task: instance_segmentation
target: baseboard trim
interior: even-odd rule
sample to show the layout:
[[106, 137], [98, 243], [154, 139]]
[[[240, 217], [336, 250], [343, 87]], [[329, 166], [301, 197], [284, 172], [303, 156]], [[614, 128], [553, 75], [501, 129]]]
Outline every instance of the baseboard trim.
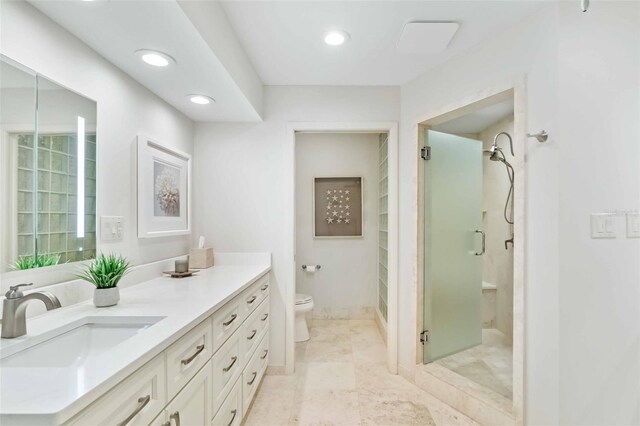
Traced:
[[266, 371], [266, 375], [286, 375], [286, 367], [283, 365], [268, 365]]

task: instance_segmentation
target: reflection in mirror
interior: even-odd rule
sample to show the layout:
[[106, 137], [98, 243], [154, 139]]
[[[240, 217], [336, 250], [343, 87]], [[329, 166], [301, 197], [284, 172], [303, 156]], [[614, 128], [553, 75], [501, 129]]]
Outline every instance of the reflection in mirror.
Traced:
[[33, 170], [36, 157], [33, 148], [33, 142], [36, 129], [36, 75], [18, 64], [3, 59], [0, 63], [0, 174], [1, 178], [0, 217], [1, 232], [0, 243], [0, 272], [5, 272], [22, 258], [27, 259], [35, 254], [35, 194], [36, 189]]
[[51, 262], [71, 262], [95, 257], [96, 248], [96, 132], [96, 103], [58, 85], [38, 75], [38, 139], [37, 156], [38, 160], [37, 183], [37, 238], [36, 253]]
[[[26, 98], [9, 98], [5, 104], [5, 73], [2, 80], [3, 99], [2, 112], [3, 153], [2, 167], [13, 179], [3, 180], [2, 197], [8, 208], [2, 210], [7, 217], [2, 224], [3, 238], [2, 271], [14, 269], [27, 269], [87, 259], [96, 255], [96, 103], [38, 75], [33, 83], [37, 89], [34, 96], [32, 87], [31, 112], [28, 107]], [[18, 124], [29, 115], [37, 117], [34, 128]], [[3, 67], [12, 65], [3, 62]]]

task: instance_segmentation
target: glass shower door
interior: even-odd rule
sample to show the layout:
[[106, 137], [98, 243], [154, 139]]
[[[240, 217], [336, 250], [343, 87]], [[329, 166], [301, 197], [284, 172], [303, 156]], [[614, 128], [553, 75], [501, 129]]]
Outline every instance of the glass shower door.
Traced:
[[424, 347], [424, 363], [430, 362], [480, 344], [482, 340], [482, 253], [483, 249], [482, 218], [482, 142], [474, 140], [429, 130], [426, 134], [426, 142], [431, 150], [430, 160], [424, 161], [424, 206], [425, 210], [424, 237], [425, 250], [424, 297], [424, 324], [429, 337]]

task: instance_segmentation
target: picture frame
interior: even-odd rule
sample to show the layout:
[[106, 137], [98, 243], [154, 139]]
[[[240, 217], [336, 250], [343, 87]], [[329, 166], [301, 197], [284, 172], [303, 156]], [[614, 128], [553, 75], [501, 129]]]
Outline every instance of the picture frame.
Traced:
[[173, 148], [143, 135], [138, 135], [137, 140], [137, 220], [138, 238], [149, 238], [191, 234], [191, 224], [192, 160], [191, 155]]
[[360, 176], [344, 176], [334, 177], [313, 177], [313, 237], [317, 239], [340, 238], [362, 238], [364, 227], [364, 178]]

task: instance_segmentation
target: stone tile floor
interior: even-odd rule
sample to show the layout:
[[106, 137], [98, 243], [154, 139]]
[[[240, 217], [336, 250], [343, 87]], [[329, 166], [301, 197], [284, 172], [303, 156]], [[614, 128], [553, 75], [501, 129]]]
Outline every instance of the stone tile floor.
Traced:
[[482, 334], [482, 344], [467, 350], [436, 361], [436, 363], [489, 389], [511, 400], [513, 392], [512, 348], [505, 338], [504, 334], [496, 329], [483, 329]]
[[374, 321], [362, 320], [314, 320], [310, 329], [311, 339], [307, 342], [296, 344], [296, 374], [288, 376], [265, 375], [244, 425], [378, 425], [393, 426], [416, 425], [478, 425], [474, 421], [415, 386], [400, 376], [388, 374], [386, 366], [386, 351], [384, 343]]

